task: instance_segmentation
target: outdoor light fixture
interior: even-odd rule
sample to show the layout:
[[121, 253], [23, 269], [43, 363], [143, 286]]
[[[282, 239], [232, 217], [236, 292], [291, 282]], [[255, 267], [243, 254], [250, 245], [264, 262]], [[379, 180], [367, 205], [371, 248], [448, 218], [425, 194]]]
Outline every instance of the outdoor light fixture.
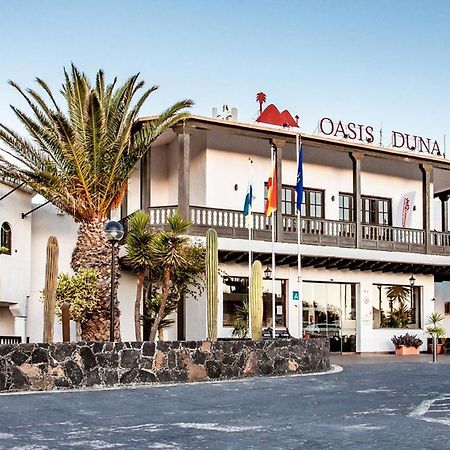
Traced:
[[272, 271], [268, 265], [267, 267], [264, 271], [264, 279], [271, 279]]
[[409, 278], [409, 283], [412, 288], [414, 285], [416, 280], [413, 275]]
[[110, 242], [117, 242], [121, 240], [124, 234], [123, 226], [118, 222], [114, 221], [108, 221], [105, 226], [104, 228], [105, 236], [106, 234], [106, 239]]
[[115, 247], [122, 238], [123, 238], [124, 232], [123, 226], [118, 222], [114, 221], [108, 221], [105, 226], [104, 229], [106, 240], [111, 243], [111, 280], [110, 303], [110, 341], [113, 342], [114, 340], [114, 298], [115, 270]]

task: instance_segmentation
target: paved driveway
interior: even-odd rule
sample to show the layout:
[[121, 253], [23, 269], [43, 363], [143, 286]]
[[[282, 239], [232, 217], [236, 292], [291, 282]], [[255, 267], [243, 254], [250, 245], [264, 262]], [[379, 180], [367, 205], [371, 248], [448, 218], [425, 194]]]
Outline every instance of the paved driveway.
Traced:
[[170, 385], [128, 389], [20, 395], [0, 395], [0, 449], [96, 449], [111, 448], [134, 449], [154, 448], [163, 449], [318, 449], [334, 448], [363, 449], [450, 449], [450, 357], [442, 357], [438, 364], [429, 364], [429, 356], [412, 358], [344, 356], [333, 359], [345, 369], [341, 372], [329, 375], [300, 377], [261, 378], [227, 382], [184, 385]]

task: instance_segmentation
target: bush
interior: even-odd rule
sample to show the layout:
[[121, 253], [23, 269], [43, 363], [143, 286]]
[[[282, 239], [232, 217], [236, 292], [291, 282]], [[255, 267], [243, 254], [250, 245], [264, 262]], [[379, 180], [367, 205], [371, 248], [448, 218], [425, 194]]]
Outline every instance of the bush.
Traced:
[[395, 334], [391, 340], [396, 348], [400, 348], [400, 346], [402, 346], [418, 348], [423, 344], [423, 341], [415, 335], [411, 335], [408, 333], [404, 334], [406, 335], [395, 336]]

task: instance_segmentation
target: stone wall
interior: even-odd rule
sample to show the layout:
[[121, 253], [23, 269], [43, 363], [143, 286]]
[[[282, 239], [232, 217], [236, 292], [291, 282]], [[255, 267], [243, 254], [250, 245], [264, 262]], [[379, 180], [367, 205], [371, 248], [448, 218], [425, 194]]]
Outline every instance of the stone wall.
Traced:
[[0, 345], [0, 391], [37, 390], [99, 386], [105, 387], [119, 385], [159, 382], [215, 380], [265, 375], [276, 375], [324, 371], [330, 368], [328, 342], [323, 339], [278, 339], [255, 342], [244, 340], [237, 340], [210, 342], [205, 341], [147, 342], [126, 342], [120, 343], [100, 342]]

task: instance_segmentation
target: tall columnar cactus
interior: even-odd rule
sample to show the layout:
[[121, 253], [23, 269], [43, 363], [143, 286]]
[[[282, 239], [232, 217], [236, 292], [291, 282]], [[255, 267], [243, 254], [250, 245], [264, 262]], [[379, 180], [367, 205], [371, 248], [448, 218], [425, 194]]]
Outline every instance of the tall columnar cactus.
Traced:
[[206, 236], [206, 280], [207, 302], [207, 321], [208, 339], [212, 341], [217, 340], [217, 325], [218, 303], [218, 240], [216, 231], [213, 229], [208, 229]]
[[45, 285], [43, 293], [44, 305], [44, 323], [43, 342], [53, 342], [54, 332], [55, 307], [56, 301], [56, 294], [58, 271], [58, 260], [59, 250], [57, 238], [53, 236], [50, 236], [47, 244], [47, 254], [45, 278]]
[[263, 301], [262, 282], [263, 278], [261, 261], [255, 261], [252, 266], [249, 307], [249, 312], [251, 319], [251, 337], [253, 341], [257, 341], [261, 340], [262, 334], [263, 306]]

